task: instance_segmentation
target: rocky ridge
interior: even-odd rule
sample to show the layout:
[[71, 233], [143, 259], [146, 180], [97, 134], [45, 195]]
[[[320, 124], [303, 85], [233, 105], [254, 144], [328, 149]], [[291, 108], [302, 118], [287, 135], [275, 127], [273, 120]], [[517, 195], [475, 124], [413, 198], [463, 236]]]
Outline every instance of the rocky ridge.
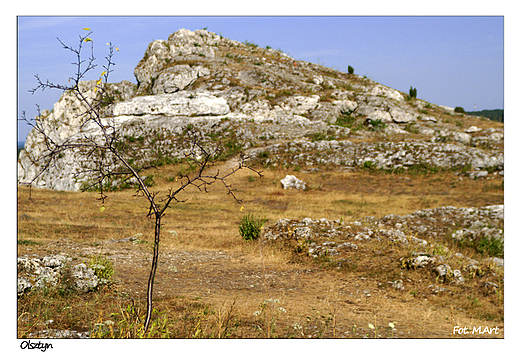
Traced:
[[[166, 39], [151, 42], [134, 71], [137, 85], [127, 81], [105, 86], [108, 93], [103, 113], [105, 122], [119, 129], [122, 141], [137, 144], [134, 155], [136, 163], [171, 163], [183, 158], [190, 148], [185, 138], [188, 131], [201, 133], [205, 145], [212, 149], [221, 143], [226, 150], [221, 157], [226, 158], [240, 152], [265, 164], [307, 167], [329, 165], [396, 170], [407, 170], [416, 168], [457, 170], [470, 177], [487, 177], [488, 173], [503, 174], [503, 128], [491, 126], [488, 120], [456, 114], [451, 109], [429, 103], [357, 75], [345, 73], [315, 64], [296, 60], [280, 51], [227, 39], [209, 31], [180, 29]], [[47, 134], [58, 141], [79, 141], [100, 138], [100, 128], [86, 122], [82, 112], [86, 109], [66, 91], [51, 111], [44, 110], [41, 117]], [[93, 167], [97, 160], [95, 155], [86, 156], [80, 151], [69, 150], [61, 154], [50, 169], [35, 180], [36, 186], [61, 190], [79, 190], [89, 178], [88, 173], [80, 173]], [[26, 139], [25, 149], [20, 152], [18, 167], [18, 181], [28, 183], [39, 174], [41, 166], [31, 164], [40, 157], [45, 146], [44, 139], [33, 130]], [[91, 101], [97, 97], [94, 81], [81, 82], [81, 89]]]

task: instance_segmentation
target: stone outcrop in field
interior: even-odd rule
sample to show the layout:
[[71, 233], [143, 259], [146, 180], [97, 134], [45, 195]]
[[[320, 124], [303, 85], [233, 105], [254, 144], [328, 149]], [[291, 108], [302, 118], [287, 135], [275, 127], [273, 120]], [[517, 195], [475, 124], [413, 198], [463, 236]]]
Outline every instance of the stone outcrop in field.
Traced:
[[25, 256], [18, 257], [17, 262], [18, 273], [17, 284], [17, 292], [19, 296], [32, 289], [42, 290], [59, 287], [64, 291], [72, 291], [80, 293], [85, 293], [96, 288], [99, 285], [103, 283], [96, 275], [93, 269], [82, 263], [71, 266], [72, 259], [62, 255], [57, 255], [53, 256], [46, 256], [42, 258]]
[[[284, 243], [297, 252], [315, 258], [321, 257], [340, 269], [352, 259], [352, 252], [359, 252], [365, 242], [386, 242], [395, 247], [407, 247], [414, 250], [406, 257], [401, 257], [397, 263], [401, 269], [423, 269], [428, 271], [441, 283], [463, 284], [466, 277], [482, 276], [488, 270], [504, 266], [503, 251], [504, 234], [503, 236], [503, 204], [479, 208], [458, 208], [449, 206], [432, 209], [424, 209], [405, 216], [388, 215], [381, 218], [367, 217], [351, 222], [335, 220], [305, 218], [301, 221], [297, 220], [282, 219], [264, 228], [264, 236], [267, 242]], [[449, 237], [453, 243], [468, 247], [474, 251], [493, 255], [480, 262], [458, 252], [454, 252], [444, 245]], [[403, 282], [392, 284], [397, 290], [404, 290]], [[443, 289], [432, 284], [432, 292], [437, 293]]]
[[[149, 45], [134, 72], [137, 84], [126, 81], [107, 85], [106, 104], [102, 113], [105, 124], [116, 127], [122, 142], [136, 144], [135, 163], [172, 163], [184, 157], [189, 148], [185, 133], [198, 131], [209, 150], [220, 144], [224, 147], [221, 157], [225, 158], [241, 152], [260, 159], [265, 165], [313, 166], [325, 164], [354, 167], [410, 170], [416, 168], [462, 170], [471, 177], [484, 177], [488, 173], [503, 173], [503, 128], [492, 126], [489, 120], [456, 114], [446, 108], [411, 98], [406, 94], [359, 76], [342, 72], [304, 61], [297, 61], [281, 51], [261, 48], [253, 44], [234, 41], [205, 30], [192, 31], [181, 29], [164, 40], [156, 40]], [[25, 149], [20, 152], [18, 167], [18, 181], [24, 183], [34, 182], [36, 186], [61, 190], [79, 190], [89, 178], [87, 171], [97, 163], [96, 156], [77, 150], [64, 151], [46, 172], [40, 175], [42, 165], [38, 160], [45, 148], [44, 138], [33, 130], [26, 139]], [[41, 117], [47, 136], [58, 141], [79, 141], [100, 138], [101, 129], [85, 121], [84, 106], [66, 91], [51, 111], [44, 110]], [[96, 98], [95, 81], [81, 82], [81, 89], [90, 102]]]

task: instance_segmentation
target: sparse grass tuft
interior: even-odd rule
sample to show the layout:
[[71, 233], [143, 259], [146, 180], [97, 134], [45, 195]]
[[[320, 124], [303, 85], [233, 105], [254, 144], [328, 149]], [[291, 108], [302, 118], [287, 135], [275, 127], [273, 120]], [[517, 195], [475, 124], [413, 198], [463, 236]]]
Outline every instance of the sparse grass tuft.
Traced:
[[247, 241], [256, 240], [260, 235], [262, 227], [264, 221], [256, 217], [252, 214], [246, 214], [242, 219], [239, 226], [239, 232], [242, 238]]

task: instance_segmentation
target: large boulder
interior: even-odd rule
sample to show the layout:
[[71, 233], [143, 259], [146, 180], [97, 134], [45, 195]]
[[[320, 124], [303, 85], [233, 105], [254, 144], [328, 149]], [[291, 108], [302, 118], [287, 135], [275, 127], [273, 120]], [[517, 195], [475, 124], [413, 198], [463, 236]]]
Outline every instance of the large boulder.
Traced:
[[336, 100], [332, 102], [332, 105], [337, 107], [343, 115], [344, 114], [351, 114], [357, 108], [358, 104], [354, 101], [348, 100], [349, 99], [345, 99], [343, 100]]
[[[24, 149], [20, 151], [18, 163], [18, 182], [28, 183], [40, 176], [37, 186], [45, 186], [61, 190], [77, 190], [73, 183], [64, 182], [50, 183], [50, 181], [55, 181], [58, 175], [72, 175], [77, 172], [76, 165], [61, 161], [54, 161], [54, 168], [50, 169], [48, 176], [41, 176], [41, 167], [45, 162], [39, 161], [47, 147], [46, 141], [50, 140], [59, 144], [80, 134], [89, 116], [85, 114], [88, 105], [93, 105], [97, 102], [102, 101], [100, 114], [108, 115], [111, 108], [109, 103], [127, 100], [135, 94], [136, 85], [125, 80], [119, 83], [104, 84], [103, 88], [105, 93], [103, 100], [100, 94], [101, 90], [96, 89], [96, 80], [82, 81], [78, 84], [79, 90], [84, 98], [83, 102], [70, 91], [65, 91], [58, 102], [54, 104], [53, 111], [43, 110], [40, 116], [35, 117], [43, 134], [36, 129], [31, 130], [26, 139]], [[65, 152], [59, 156], [64, 156], [68, 153]]]
[[391, 114], [392, 120], [396, 123], [408, 123], [415, 122], [416, 120], [416, 115], [405, 110], [397, 106], [391, 106], [389, 110], [390, 116]]
[[373, 87], [370, 93], [375, 96], [384, 96], [390, 99], [391, 99], [398, 101], [402, 101], [405, 99], [404, 98], [400, 92], [396, 90], [383, 85], [378, 84], [374, 86]]

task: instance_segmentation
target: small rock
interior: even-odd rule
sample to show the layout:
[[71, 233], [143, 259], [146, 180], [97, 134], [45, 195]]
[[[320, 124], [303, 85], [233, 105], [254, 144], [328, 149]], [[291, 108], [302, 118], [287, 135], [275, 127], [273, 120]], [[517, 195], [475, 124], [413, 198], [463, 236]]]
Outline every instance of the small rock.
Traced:
[[496, 257], [491, 257], [489, 258], [488, 258], [483, 261], [484, 263], [488, 262], [500, 267], [504, 267], [504, 259]]
[[443, 278], [443, 280], [446, 280], [446, 278], [453, 274], [453, 271], [452, 271], [450, 266], [446, 264], [441, 264], [435, 268], [435, 272], [436, 272], [439, 278]]
[[32, 283], [31, 285], [30, 281], [23, 277], [18, 277], [17, 282], [17, 292], [18, 296], [22, 295], [25, 292], [31, 289], [32, 287]]
[[498, 284], [491, 282], [484, 282], [483, 285], [483, 287], [490, 291], [494, 292], [495, 291], [499, 288]]
[[482, 129], [475, 126], [472, 126], [465, 130], [466, 133], [472, 133], [477, 132], [482, 130]]
[[463, 284], [465, 281], [464, 277], [462, 275], [460, 270], [454, 270], [453, 273], [454, 280], [456, 284]]
[[437, 294], [443, 292], [447, 290], [446, 288], [443, 288], [437, 285], [431, 285], [427, 287], [430, 288], [433, 293]]
[[389, 282], [391, 285], [392, 283], [392, 287], [397, 290], [404, 291], [405, 289], [402, 280], [397, 280], [393, 282]]
[[293, 175], [288, 175], [283, 179], [281, 181], [282, 186], [283, 184], [284, 189], [293, 188], [301, 190], [305, 190], [306, 188], [306, 184]]
[[477, 178], [483, 178], [488, 176], [488, 171], [480, 171], [476, 173], [475, 176]]

